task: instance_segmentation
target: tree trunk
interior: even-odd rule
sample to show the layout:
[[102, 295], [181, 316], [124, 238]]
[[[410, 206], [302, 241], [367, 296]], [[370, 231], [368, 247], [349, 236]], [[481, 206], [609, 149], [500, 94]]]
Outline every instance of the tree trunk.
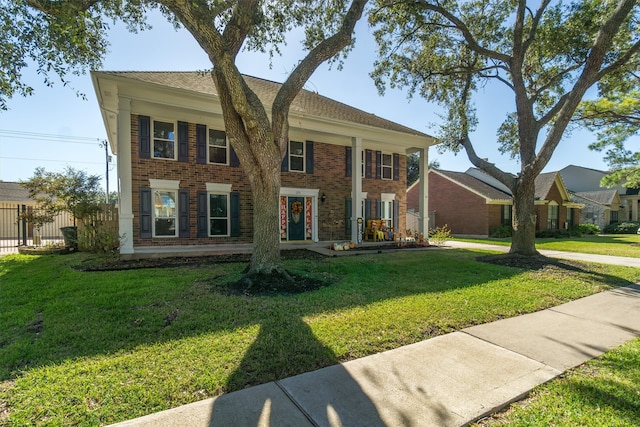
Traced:
[[516, 254], [530, 256], [538, 254], [535, 245], [536, 213], [535, 210], [535, 179], [522, 177], [518, 179], [513, 192], [513, 212], [512, 223], [513, 229], [512, 244], [510, 250], [510, 254]]
[[[260, 176], [249, 177], [252, 183], [251, 187], [253, 204], [253, 251], [247, 275], [266, 274], [266, 275], [274, 273], [283, 274], [284, 270], [281, 264], [280, 251], [279, 212], [279, 196], [281, 183], [280, 166], [279, 162], [263, 160], [270, 165], [263, 164], [253, 170]], [[277, 163], [276, 167], [271, 163]]]

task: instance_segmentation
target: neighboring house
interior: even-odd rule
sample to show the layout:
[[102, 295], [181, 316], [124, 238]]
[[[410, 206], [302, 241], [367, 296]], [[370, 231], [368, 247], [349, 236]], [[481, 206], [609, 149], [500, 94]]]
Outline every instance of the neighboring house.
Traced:
[[[435, 227], [447, 225], [453, 234], [487, 236], [492, 230], [501, 226], [510, 226], [512, 219], [512, 194], [507, 187], [494, 178], [477, 169], [472, 168], [464, 172], [458, 172], [430, 169], [428, 176], [429, 209], [435, 217]], [[566, 229], [577, 223], [580, 209], [583, 205], [572, 200], [557, 172], [539, 174], [535, 182], [536, 230], [553, 229]], [[412, 204], [414, 187], [407, 190], [408, 210], [417, 208]]]
[[602, 228], [611, 223], [623, 221], [638, 221], [639, 215], [639, 209], [638, 205], [640, 198], [638, 189], [625, 188], [621, 185], [611, 188], [601, 186], [601, 180], [609, 172], [573, 165], [569, 165], [559, 171], [569, 192], [575, 194], [576, 198], [582, 201], [586, 206], [581, 215], [581, 222], [596, 224]]
[[[227, 138], [217, 91], [210, 75], [196, 72], [92, 72], [92, 79], [112, 150], [118, 156], [119, 204], [119, 231], [123, 238], [121, 254], [151, 253], [162, 247], [178, 250], [186, 246], [252, 242], [252, 202], [250, 185]], [[406, 196], [406, 155], [418, 151], [426, 160], [428, 147], [436, 142], [428, 135], [308, 91], [303, 90], [295, 99], [289, 113], [290, 141], [282, 167], [282, 186], [280, 194], [280, 237], [283, 242], [334, 240], [358, 240], [358, 218], [385, 219], [392, 227], [405, 228]], [[245, 75], [246, 82], [266, 106], [270, 106], [281, 84]]]

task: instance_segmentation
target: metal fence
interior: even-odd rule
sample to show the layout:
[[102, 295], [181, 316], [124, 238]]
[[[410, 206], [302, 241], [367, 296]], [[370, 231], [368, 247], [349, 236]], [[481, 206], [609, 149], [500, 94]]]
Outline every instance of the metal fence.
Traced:
[[0, 255], [3, 255], [18, 252], [18, 246], [43, 246], [57, 244], [63, 242], [63, 235], [59, 228], [74, 225], [72, 216], [66, 212], [61, 213], [55, 217], [53, 222], [45, 224], [39, 228], [34, 227], [34, 225], [25, 220], [20, 219], [21, 214], [36, 209], [32, 206], [17, 204], [9, 204], [5, 203], [0, 206]]

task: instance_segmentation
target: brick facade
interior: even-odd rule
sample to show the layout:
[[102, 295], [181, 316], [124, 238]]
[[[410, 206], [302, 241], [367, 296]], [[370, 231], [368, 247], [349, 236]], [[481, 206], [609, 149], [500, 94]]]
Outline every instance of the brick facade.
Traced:
[[[235, 167], [226, 165], [200, 164], [196, 162], [196, 123], [188, 123], [188, 161], [182, 161], [140, 157], [138, 142], [139, 138], [138, 115], [132, 114], [131, 119], [132, 208], [134, 214], [133, 223], [133, 246], [159, 246], [239, 243], [252, 241], [252, 202], [250, 185], [241, 166]], [[326, 194], [325, 202], [318, 200], [318, 240], [328, 240], [332, 237], [329, 222], [330, 216], [342, 222], [333, 228], [333, 238], [350, 240], [351, 236], [346, 234], [344, 223], [345, 216], [345, 199], [351, 197], [351, 177], [346, 176], [345, 147], [314, 141], [314, 151], [313, 155], [314, 169], [313, 174], [298, 172], [282, 172], [281, 187], [308, 189], [317, 189], [319, 196]], [[149, 179], [158, 179], [178, 181], [180, 190], [188, 190], [189, 210], [189, 237], [166, 237], [140, 238], [140, 189], [149, 187]], [[197, 199], [198, 191], [206, 190], [206, 183], [231, 184], [233, 192], [239, 192], [240, 214], [240, 237], [197, 237]], [[399, 225], [401, 230], [405, 228], [406, 191], [406, 156], [399, 155], [399, 181], [363, 178], [362, 191], [368, 193], [368, 198], [380, 200], [382, 193], [394, 193], [399, 205]], [[378, 217], [379, 213], [374, 212], [373, 216]]]
[[[496, 200], [481, 196], [458, 182], [447, 178], [437, 173], [429, 173], [429, 211], [435, 211], [435, 223], [436, 227], [447, 225], [453, 234], [487, 236], [496, 228], [502, 226], [502, 211], [504, 204], [504, 200]], [[558, 207], [558, 219], [556, 229], [564, 229], [567, 222], [567, 200], [563, 199], [562, 192], [556, 180], [549, 187], [548, 194], [539, 196], [544, 200], [544, 204], [536, 204], [535, 208], [536, 216], [536, 230], [545, 230], [549, 228], [548, 218], [549, 206], [555, 203]], [[574, 222], [579, 218], [579, 209], [574, 209]], [[411, 193], [416, 193], [416, 188], [411, 188]]]
[[[488, 223], [495, 221], [495, 206], [487, 205], [485, 199], [453, 182], [435, 173], [430, 173], [428, 182], [429, 200], [429, 211], [435, 211], [435, 224], [437, 228], [447, 225], [453, 234], [488, 235]], [[499, 210], [497, 214], [498, 224], [500, 220]]]

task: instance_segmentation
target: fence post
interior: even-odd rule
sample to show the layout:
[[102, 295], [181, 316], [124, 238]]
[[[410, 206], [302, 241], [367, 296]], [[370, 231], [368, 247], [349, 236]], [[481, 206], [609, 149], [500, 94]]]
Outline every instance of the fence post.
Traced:
[[[20, 222], [22, 223], [22, 235], [23, 245], [26, 246], [27, 244], [27, 222], [25, 218], [23, 217]], [[22, 214], [26, 213], [26, 205], [22, 204]]]

